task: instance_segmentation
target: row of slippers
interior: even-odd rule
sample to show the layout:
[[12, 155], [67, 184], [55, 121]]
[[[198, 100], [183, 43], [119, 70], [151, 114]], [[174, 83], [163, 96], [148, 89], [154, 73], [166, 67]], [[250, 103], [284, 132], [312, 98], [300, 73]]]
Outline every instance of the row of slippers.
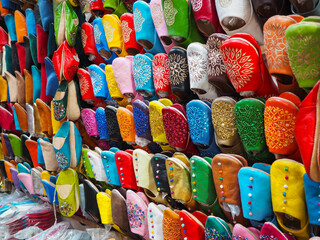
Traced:
[[[175, 55], [172, 51], [173, 65], [167, 69], [161, 65], [157, 71], [163, 72], [161, 78], [155, 74], [158, 83], [154, 83], [152, 76], [153, 56], [148, 54], [137, 57], [135, 67], [131, 74], [132, 78], [128, 80], [131, 86], [133, 78], [136, 89], [132, 91], [138, 90], [148, 99], [156, 97], [155, 92], [161, 97], [170, 95], [170, 84], [177, 85], [172, 73], [169, 82], [170, 69], [181, 68], [180, 74], [185, 77], [189, 76], [186, 71], [190, 72], [190, 83], [194, 83], [194, 86], [189, 85], [193, 91], [197, 93], [201, 99], [208, 99], [212, 100], [216, 95], [216, 89], [211, 86], [208, 82], [212, 82], [215, 87], [220, 90], [219, 94], [235, 95], [235, 91], [244, 96], [258, 96], [265, 97], [278, 94], [277, 88], [273, 83], [261, 56], [262, 56], [260, 49], [254, 38], [244, 34], [234, 34], [229, 40], [227, 35], [217, 34], [208, 39], [208, 43], [216, 43], [211, 50], [216, 54], [215, 59], [220, 60], [221, 64], [216, 67], [222, 70], [224, 61], [226, 65], [223, 74], [214, 74], [215, 66], [211, 66], [208, 62], [208, 51], [200, 44], [194, 44], [188, 47], [188, 52], [182, 49], [175, 49], [180, 57], [188, 55], [189, 69], [184, 69], [181, 64], [174, 62]], [[318, 75], [310, 76], [306, 77], [305, 71], [306, 67], [316, 68], [316, 66], [308, 66], [313, 62], [311, 57], [306, 62], [306, 66], [300, 66], [299, 60], [294, 57], [296, 51], [301, 52], [307, 51], [302, 45], [289, 40], [303, 29], [312, 29], [316, 28], [317, 17], [304, 18], [300, 16], [276, 16], [269, 19], [265, 26], [265, 36], [266, 52], [270, 73], [275, 75], [284, 74], [292, 79], [290, 86], [283, 84], [284, 79], [279, 78], [278, 83], [280, 86], [280, 90], [284, 88], [297, 92], [303, 95], [303, 90], [298, 87], [297, 81], [300, 87], [307, 88], [313, 87], [319, 77]], [[30, 78], [30, 72], [33, 68], [37, 77], [44, 74], [36, 74], [36, 66], [31, 68], [32, 62], [43, 63], [42, 67], [50, 80], [49, 82], [42, 77], [44, 87], [39, 88], [39, 83], [41, 87], [41, 80], [35, 79], [37, 90], [33, 100], [40, 96], [42, 100], [49, 102], [55, 94], [58, 85], [57, 76], [59, 80], [66, 79], [70, 81], [75, 75], [79, 61], [76, 50], [68, 45], [71, 43], [61, 41], [58, 49], [55, 53], [51, 52], [48, 56], [53, 56], [53, 63], [46, 57], [47, 51], [44, 51], [40, 57], [39, 54], [32, 54], [37, 49], [32, 50], [30, 61], [24, 61], [25, 49], [20, 47], [13, 51], [8, 49], [8, 53], [11, 57], [5, 57], [8, 59], [6, 76], [10, 90], [11, 85], [12, 102], [18, 101], [16, 92], [17, 81], [22, 86], [19, 93], [23, 93], [20, 98], [24, 102], [23, 73]], [[98, 47], [99, 43], [106, 41], [106, 29], [104, 29], [104, 25], [112, 27], [109, 18], [115, 17], [111, 15], [105, 15], [105, 25], [102, 18], [95, 19], [92, 27], [88, 22], [82, 25], [83, 31], [83, 38], [86, 46], [95, 43], [99, 51], [105, 52], [107, 48], [103, 46]], [[254, 75], [263, 77], [251, 77], [255, 80], [250, 83], [244, 83], [243, 79], [247, 73], [245, 69], [249, 66], [244, 65], [242, 59], [244, 55], [236, 60], [242, 70], [239, 76], [233, 74], [232, 62], [235, 60], [232, 53], [241, 52], [248, 55], [253, 52], [260, 53], [253, 59], [250, 60], [255, 63], [246, 70], [256, 73]], [[274, 35], [280, 37], [281, 41], [290, 43], [287, 49], [284, 43], [281, 47], [284, 53], [279, 54], [271, 42]], [[162, 63], [166, 67], [171, 61], [166, 59], [165, 55], [154, 58], [154, 62]], [[181, 96], [181, 87], [187, 88], [182, 90], [190, 91], [187, 86], [188, 79], [184, 79], [185, 86], [177, 86]], [[110, 94], [105, 93], [101, 93], [96, 95], [98, 98], [107, 99]], [[3, 44], [9, 43], [4, 32], [2, 32], [3, 38]], [[179, 93], [175, 93], [171, 87], [172, 93], [181, 101], [186, 100], [180, 98]], [[19, 59], [18, 66], [12, 66], [14, 61], [10, 63], [13, 59]], [[112, 78], [113, 73], [112, 68], [108, 67], [108, 75]], [[65, 58], [70, 60], [64, 64], [65, 59], [60, 56], [65, 51]], [[155, 86], [161, 86], [166, 84], [165, 89], [155, 89]], [[317, 44], [311, 41], [307, 43], [308, 47], [310, 44], [316, 48]], [[111, 49], [119, 52], [119, 47], [112, 45]], [[94, 73], [98, 79], [105, 78], [100, 74]], [[122, 91], [122, 94], [132, 96], [132, 92], [126, 92]], [[21, 56], [16, 58], [12, 56], [13, 52], [19, 56], [19, 48]], [[304, 30], [304, 35], [311, 36], [312, 32], [307, 32]], [[1, 98], [7, 99], [4, 89]], [[286, 38], [284, 29], [290, 28]], [[233, 47], [241, 44], [241, 51]], [[281, 27], [272, 27], [277, 23], [281, 23]], [[210, 71], [215, 81], [210, 81]], [[279, 64], [275, 62], [281, 62], [281, 69], [277, 69]], [[93, 57], [91, 53], [90, 59], [97, 58], [98, 54]], [[119, 99], [117, 90], [114, 98]], [[197, 50], [201, 56], [192, 53]], [[12, 14], [10, 23], [14, 22]], [[82, 89], [86, 89], [87, 85], [85, 83]], [[93, 96], [87, 100], [94, 101]], [[197, 63], [198, 58], [204, 60]], [[121, 63], [124, 62], [128, 65], [127, 61], [121, 60]], [[121, 79], [116, 83], [120, 86]], [[141, 67], [145, 64], [151, 67]], [[29, 88], [29, 96], [28, 100], [31, 101]], [[26, 58], [30, 55], [30, 48]], [[116, 66], [123, 66], [117, 62]], [[219, 51], [221, 46], [222, 57]], [[102, 65], [102, 69], [105, 70], [105, 65]], [[12, 75], [15, 71], [16, 78]], [[226, 89], [230, 92], [223, 93]], [[301, 20], [304, 24], [298, 24]], [[290, 66], [288, 63], [287, 58], [289, 58]], [[183, 93], [184, 97], [189, 95]], [[131, 69], [127, 69], [129, 74]], [[222, 76], [223, 83], [220, 82]], [[99, 85], [99, 80], [95, 80]], [[170, 51], [167, 51], [170, 57]], [[104, 45], [108, 46], [108, 42]], [[200, 77], [200, 81], [196, 80]], [[98, 87], [94, 89], [102, 89]], [[40, 30], [38, 32], [40, 37]], [[228, 76], [230, 80], [225, 77]]]
[[[101, 156], [97, 153], [87, 149], [83, 149], [84, 166], [89, 177], [90, 173], [100, 182], [107, 182], [115, 188], [111, 193], [109, 189], [105, 192], [81, 175], [71, 168], [63, 170], [56, 176], [51, 175], [39, 167], [30, 169], [27, 163], [17, 165], [17, 169], [7, 161], [1, 161], [7, 178], [19, 189], [26, 189], [30, 194], [43, 199], [43, 186], [49, 202], [59, 205], [61, 214], [71, 217], [81, 207], [83, 213], [87, 213], [93, 220], [107, 224], [116, 224], [123, 232], [128, 233], [128, 229], [123, 226], [128, 226], [128, 222], [124, 223], [123, 214], [129, 218], [131, 231], [142, 236], [146, 236], [148, 232], [147, 219], [154, 220], [145, 216], [150, 210], [146, 211], [148, 198], [159, 203], [175, 209], [184, 209], [192, 212], [201, 208], [202, 221], [205, 214], [218, 216], [234, 224], [239, 223], [245, 226], [252, 225], [260, 230], [266, 220], [280, 226], [282, 230], [293, 235], [298, 239], [305, 239], [311, 235], [318, 235], [319, 225], [319, 211], [315, 211], [319, 206], [319, 183], [312, 181], [305, 172], [303, 165], [292, 160], [287, 159], [277, 160], [271, 165], [256, 163], [251, 167], [247, 167], [247, 161], [239, 155], [218, 154], [213, 159], [194, 156], [189, 159], [181, 153], [176, 153], [171, 157], [161, 154], [152, 155], [140, 149], [132, 151], [120, 151], [116, 149], [101, 152]], [[189, 231], [193, 226], [183, 228], [181, 233], [188, 237], [192, 236], [184, 233], [204, 235], [199, 225], [195, 227], [195, 231]], [[126, 200], [119, 201], [121, 193], [126, 192]], [[115, 201], [111, 201], [114, 191], [117, 196]], [[128, 213], [124, 210], [126, 202]], [[83, 186], [79, 188], [79, 179]], [[185, 210], [186, 215], [184, 219], [190, 214]], [[182, 222], [182, 227], [188, 222]]]

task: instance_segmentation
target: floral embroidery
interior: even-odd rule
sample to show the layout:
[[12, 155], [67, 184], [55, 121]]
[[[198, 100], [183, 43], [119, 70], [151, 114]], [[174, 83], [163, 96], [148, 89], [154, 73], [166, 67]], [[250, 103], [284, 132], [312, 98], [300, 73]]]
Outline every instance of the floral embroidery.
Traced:
[[222, 44], [225, 40], [220, 39], [215, 37], [209, 37], [207, 44], [207, 45], [211, 46], [208, 49], [208, 75], [211, 76], [215, 77], [226, 73], [226, 71], [224, 63], [222, 57], [220, 53], [220, 48]]
[[103, 25], [104, 27], [106, 38], [108, 42], [111, 42], [113, 40], [113, 36], [115, 29], [116, 28], [112, 27], [109, 21], [104, 21]]
[[[106, 125], [106, 118], [104, 110], [103, 110], [102, 114], [101, 112], [97, 112], [95, 118], [96, 116], [97, 127], [98, 125], [98, 130], [100, 138], [101, 139], [108, 139], [109, 137]], [[98, 113], [100, 114], [97, 114]]]
[[143, 223], [144, 225], [147, 219], [146, 212], [141, 209], [137, 204], [129, 203], [127, 203], [127, 207], [129, 223], [130, 223], [130, 228], [133, 229], [141, 228]]
[[210, 229], [206, 228], [205, 231], [205, 239], [208, 240], [231, 240], [231, 236], [228, 235], [224, 233], [221, 233], [215, 229]]
[[94, 30], [94, 34], [95, 42], [96, 44], [100, 44], [101, 43], [100, 40], [101, 32], [98, 25], [96, 24], [95, 23]]
[[164, 0], [163, 9], [164, 7], [164, 15], [165, 21], [168, 26], [172, 26], [174, 24], [175, 20], [175, 15], [179, 12], [173, 7], [173, 3], [172, 0]]
[[285, 36], [285, 32], [287, 28], [287, 26], [283, 25], [280, 24], [282, 23], [274, 23], [266, 26], [264, 32], [265, 51], [269, 69], [278, 69], [289, 66], [289, 60], [287, 51], [286, 47]]
[[190, 81], [194, 82], [198, 82], [202, 80], [205, 76], [207, 73], [207, 63], [201, 54], [195, 51], [191, 51], [189, 52], [188, 53], [188, 60], [190, 77]]
[[124, 41], [126, 44], [130, 39], [130, 35], [132, 31], [132, 29], [128, 26], [128, 22], [124, 20], [121, 23], [122, 32]]
[[235, 110], [235, 114], [238, 131], [242, 141], [243, 145], [247, 148], [251, 148], [262, 144], [262, 145], [266, 146], [265, 138], [264, 125], [264, 116], [262, 111], [256, 107], [245, 105], [247, 106], [241, 107], [236, 104]]
[[237, 131], [234, 113], [234, 105], [230, 104], [231, 103], [223, 102], [219, 101], [219, 102], [214, 103], [212, 107], [212, 120], [215, 131], [219, 137], [220, 138], [224, 140], [225, 140], [232, 138], [236, 133], [237, 135]]
[[155, 2], [152, 6], [151, 4], [151, 9], [152, 17], [155, 27], [156, 28], [160, 28], [163, 23], [164, 18], [163, 14], [162, 7], [160, 4], [156, 3]]
[[155, 89], [164, 89], [170, 86], [169, 77], [169, 65], [168, 58], [166, 57], [155, 57], [153, 61], [153, 74]]
[[102, 92], [103, 85], [104, 87], [102, 76], [97, 73], [95, 72], [97, 71], [93, 71], [89, 69], [89, 72], [93, 86], [94, 95], [96, 95], [100, 93], [101, 90]]
[[141, 12], [138, 8], [135, 8], [133, 15], [134, 13], [134, 24], [135, 30], [136, 32], [140, 32], [142, 29], [143, 22], [146, 20], [142, 17]]
[[261, 240], [278, 240], [278, 238], [272, 235], [261, 234], [259, 238]]
[[197, 12], [198, 11], [202, 8], [202, 0], [191, 0], [191, 3], [193, 11]]
[[174, 53], [170, 54], [169, 53], [168, 59], [169, 57], [169, 65], [170, 83], [173, 85], [178, 85], [182, 83], [187, 79], [189, 74], [188, 67], [187, 59], [184, 57], [178, 54]]
[[77, 74], [78, 76], [80, 88], [81, 95], [82, 97], [86, 95], [87, 94], [90, 87], [88, 80], [81, 72], [78, 72]]
[[97, 128], [95, 114], [92, 114], [93, 110], [92, 111], [91, 109], [86, 112], [81, 112], [81, 117], [83, 122], [85, 126], [86, 132], [90, 134], [95, 133], [97, 130]]
[[163, 115], [163, 122], [166, 134], [167, 133], [171, 133], [166, 136], [170, 145], [177, 147], [185, 147], [186, 141], [188, 138], [188, 123], [185, 119], [185, 118], [180, 115], [176, 115], [169, 112], [164, 112]]
[[303, 81], [304, 80], [313, 80], [316, 82], [320, 79], [320, 68], [318, 56], [319, 50], [320, 52], [319, 38], [310, 35], [304, 36], [306, 35], [296, 34], [287, 38], [286, 37], [286, 41], [290, 64], [291, 68], [297, 80]]
[[66, 115], [66, 110], [64, 104], [60, 102], [53, 100], [52, 105], [53, 103], [54, 118], [58, 121], [62, 120]]
[[133, 75], [136, 87], [139, 89], [143, 88], [152, 78], [151, 73], [152, 75], [152, 69], [151, 65], [147, 63], [145, 59], [138, 57], [133, 60]]
[[60, 211], [63, 215], [68, 216], [72, 210], [72, 206], [71, 205], [70, 206], [68, 202], [64, 201], [59, 205]]
[[56, 153], [56, 157], [58, 166], [62, 169], [64, 169], [68, 168], [70, 164], [68, 159], [62, 152], [58, 151]]
[[86, 44], [88, 36], [86, 34], [84, 29], [81, 30], [82, 44], [84, 49], [86, 46]]
[[264, 115], [265, 123], [265, 133], [267, 144], [270, 149], [282, 149], [295, 142], [294, 131], [296, 119], [296, 116], [288, 111], [278, 107], [270, 106], [266, 106]]
[[108, 133], [110, 137], [111, 138], [118, 137], [120, 132], [118, 123], [116, 113], [114, 111], [107, 108], [105, 110], [106, 115], [107, 127]]
[[253, 70], [254, 69], [252, 60], [251, 56], [246, 53], [247, 52], [242, 53], [242, 49], [234, 48], [224, 48], [221, 52], [226, 68], [228, 76], [232, 84], [236, 90], [243, 87], [249, 82], [251, 81]]
[[221, 6], [221, 7], [226, 8], [230, 6], [232, 2], [232, 0], [219, 0], [219, 2]]
[[187, 115], [189, 128], [192, 141], [198, 141], [208, 136], [209, 130], [210, 129], [209, 120], [211, 123], [211, 119], [207, 117], [207, 114], [200, 109], [196, 107], [192, 106], [192, 107], [187, 108]]
[[112, 97], [119, 98], [123, 98], [123, 96], [119, 88], [112, 70], [111, 68], [106, 68], [105, 75], [106, 73], [106, 78], [108, 86], [111, 96]]

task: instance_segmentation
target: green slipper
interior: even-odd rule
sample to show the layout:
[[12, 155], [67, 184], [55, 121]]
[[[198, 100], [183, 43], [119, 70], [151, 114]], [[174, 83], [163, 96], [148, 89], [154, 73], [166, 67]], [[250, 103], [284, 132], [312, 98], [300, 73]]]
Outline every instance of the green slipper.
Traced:
[[118, 0], [106, 0], [103, 2], [103, 6], [105, 9], [113, 14], [115, 14], [120, 18], [122, 14], [129, 12], [129, 11], [126, 6], [123, 2], [124, 1]]
[[212, 239], [227, 240], [232, 239], [232, 233], [229, 227], [226, 222], [222, 219], [214, 216], [209, 216], [206, 221], [205, 228], [205, 239]]
[[59, 203], [60, 213], [64, 216], [70, 217], [74, 215], [78, 210], [80, 206], [80, 202], [79, 183], [78, 176], [76, 171], [70, 168], [60, 172], [56, 183], [56, 189]]
[[182, 47], [187, 48], [188, 45], [193, 42], [197, 42], [204, 43], [205, 41], [203, 37], [197, 29], [193, 15], [190, 1], [182, 0], [175, 1], [169, 0], [162, 0], [162, 4], [163, 8], [165, 21], [167, 26], [169, 36]]
[[82, 151], [81, 156], [84, 166], [86, 175], [90, 178], [94, 179], [95, 177], [92, 169], [91, 164], [88, 157], [88, 152], [92, 151], [89, 149], [83, 148]]
[[8, 136], [13, 152], [16, 157], [21, 157], [21, 158], [23, 157], [22, 150], [22, 146], [21, 139], [17, 136], [13, 134], [8, 134]]

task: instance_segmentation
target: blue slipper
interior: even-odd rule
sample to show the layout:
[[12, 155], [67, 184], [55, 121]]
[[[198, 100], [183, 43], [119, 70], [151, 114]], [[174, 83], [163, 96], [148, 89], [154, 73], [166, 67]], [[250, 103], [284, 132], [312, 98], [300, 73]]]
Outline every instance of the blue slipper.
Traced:
[[109, 136], [108, 132], [107, 127], [106, 117], [104, 108], [100, 107], [98, 108], [97, 109], [95, 114], [98, 130], [100, 139], [107, 140], [109, 140]]
[[17, 41], [17, 36], [16, 32], [14, 16], [11, 14], [7, 14], [4, 18], [6, 26], [7, 26], [8, 31], [11, 41]]
[[1, 4], [3, 8], [14, 11], [14, 10], [19, 9], [20, 9], [20, 6], [13, 2], [9, 0], [1, 0]]
[[102, 18], [96, 18], [93, 22], [94, 35], [96, 47], [99, 54], [104, 60], [106, 60], [108, 64], [111, 64], [112, 62], [117, 56], [115, 52], [111, 52], [108, 46], [107, 40], [106, 39], [105, 32], [103, 27]]
[[155, 94], [155, 90], [153, 78], [152, 63], [152, 59], [146, 55], [138, 54], [134, 56], [133, 61], [133, 75], [136, 88], [136, 91], [146, 98], [152, 98]]
[[36, 25], [34, 13], [32, 9], [28, 8], [25, 10], [26, 18], [26, 23], [28, 35], [30, 34], [34, 34], [35, 36], [37, 35], [36, 30]]
[[34, 65], [32, 65], [31, 68], [32, 72], [33, 88], [33, 101], [35, 104], [36, 100], [36, 99], [40, 98], [41, 90], [41, 71]]
[[[12, 51], [11, 47], [7, 44], [5, 46], [5, 59], [6, 67], [6, 71], [13, 75], [14, 73], [12, 62], [12, 55], [11, 51]], [[9, 103], [9, 100], [8, 101]]]
[[64, 121], [56, 134], [53, 138], [53, 145], [56, 155], [57, 162], [59, 167], [62, 169], [66, 169], [70, 167], [71, 160], [70, 145], [70, 123], [71, 122], [67, 121], [65, 123]]
[[18, 118], [16, 113], [15, 108], [16, 107], [12, 106], [13, 115], [14, 121], [14, 123], [16, 130], [21, 131], [21, 129]]
[[93, 64], [88, 67], [88, 69], [92, 83], [95, 97], [98, 98], [110, 100], [112, 100], [111, 96], [110, 95], [108, 87], [104, 70], [103, 70], [98, 66]]
[[40, 65], [38, 61], [38, 57], [37, 52], [38, 52], [37, 45], [37, 36], [34, 34], [29, 34], [29, 40], [31, 56], [34, 64], [35, 64], [36, 67], [40, 68]]
[[[151, 134], [151, 131], [149, 117], [149, 106], [144, 102], [140, 100], [137, 100], [132, 103], [134, 120], [136, 131], [138, 137], [144, 139], [144, 143], [145, 141], [148, 143], [153, 141]], [[141, 146], [141, 144], [137, 143], [137, 144]]]
[[108, 150], [111, 152], [116, 153], [118, 151], [120, 151], [120, 149], [116, 147], [112, 147]]
[[115, 153], [111, 151], [102, 151], [101, 154], [102, 162], [106, 173], [107, 179], [107, 183], [113, 185], [117, 186], [121, 186], [121, 184], [117, 168], [115, 160]]
[[53, 64], [50, 58], [46, 57], [45, 60], [45, 66], [47, 79], [46, 94], [48, 96], [54, 97], [56, 92], [59, 85], [59, 81], [57, 76], [54, 70]]
[[55, 184], [47, 180], [41, 180], [41, 182], [43, 186], [47, 196], [50, 203], [55, 203], [53, 204], [59, 205], [58, 196], [57, 197], [56, 187], [55, 189], [56, 185]]
[[52, 24], [54, 19], [53, 12], [53, 7], [52, 3], [48, 0], [38, 0], [39, 11], [40, 13], [41, 18], [42, 26], [44, 30], [45, 31], [49, 31], [49, 26], [51, 22]]
[[161, 53], [165, 53], [165, 51], [156, 31], [152, 18], [149, 4], [143, 1], [136, 1], [133, 5], [134, 24], [135, 28], [136, 38], [137, 42], [146, 50], [144, 51], [154, 54]]

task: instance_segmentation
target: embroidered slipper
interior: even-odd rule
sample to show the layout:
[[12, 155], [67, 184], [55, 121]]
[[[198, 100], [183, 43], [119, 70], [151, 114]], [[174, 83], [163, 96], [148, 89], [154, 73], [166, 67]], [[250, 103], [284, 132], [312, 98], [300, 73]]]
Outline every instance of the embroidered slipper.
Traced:
[[100, 56], [97, 50], [95, 43], [94, 33], [93, 26], [87, 22], [84, 22], [81, 26], [81, 34], [82, 44], [84, 52], [88, 57], [89, 60], [96, 64], [105, 63], [104, 59]]
[[119, 151], [115, 153], [115, 159], [120, 179], [121, 185], [122, 187], [131, 189], [136, 190], [138, 189], [135, 176], [133, 163], [132, 156], [132, 155], [124, 151]]
[[[232, 84], [238, 93], [242, 96], [248, 97], [253, 96], [267, 98], [271, 96], [278, 96], [279, 92], [275, 83], [272, 79], [263, 60], [261, 50], [256, 40], [250, 34], [236, 34], [231, 37], [222, 43], [221, 48], [221, 52], [225, 65], [227, 74]], [[236, 67], [238, 70], [235, 75], [233, 71]], [[250, 64], [244, 64], [244, 62], [250, 61]]]
[[159, 53], [154, 56], [152, 65], [154, 82], [155, 90], [156, 94], [161, 98], [164, 97], [168, 97], [172, 95], [171, 90], [171, 88], [169, 76], [169, 63], [168, 56], [167, 54]]
[[117, 110], [115, 107], [111, 106], [107, 106], [105, 109], [106, 121], [107, 129], [110, 139], [111, 140], [120, 142], [122, 139], [117, 118]]
[[224, 32], [219, 22], [218, 16], [217, 13], [215, 1], [200, 1], [192, 0], [194, 1], [190, 1], [192, 7], [193, 13], [197, 27], [201, 33], [205, 35], [207, 37], [214, 33], [220, 33]]
[[133, 76], [133, 71], [132, 62], [133, 61], [128, 58], [120, 57], [113, 61], [112, 66], [113, 72], [118, 86], [122, 94], [132, 100], [137, 95], [136, 90], [135, 82]]
[[126, 52], [131, 55], [135, 55], [139, 53], [143, 53], [144, 51], [143, 47], [139, 44], [137, 43], [136, 38], [135, 30], [134, 25], [134, 18], [132, 13], [125, 13], [120, 16], [121, 23], [121, 28], [123, 37], [124, 45]]
[[81, 110], [81, 118], [83, 122], [87, 132], [89, 135], [90, 136], [99, 136], [96, 119], [95, 116], [95, 111], [91, 110], [93, 109], [86, 108]]
[[[306, 207], [305, 193], [304, 186], [302, 184], [305, 171], [303, 165], [295, 161], [287, 159], [282, 159], [274, 162], [271, 167], [270, 178], [271, 176], [271, 192], [273, 211], [274, 211], [281, 229], [290, 234], [292, 234], [298, 239], [305, 239], [310, 238], [309, 222]], [[298, 185], [300, 186], [299, 188], [295, 187]]]
[[76, 37], [79, 21], [79, 20], [76, 13], [71, 5], [69, 1], [65, 1], [60, 3], [59, 4], [55, 10], [54, 19], [54, 26], [56, 38], [56, 42], [58, 46], [61, 46], [64, 41], [67, 40], [68, 44], [72, 47], [75, 45], [76, 41]]
[[271, 194], [270, 177], [269, 173], [259, 169], [252, 167], [244, 167], [239, 170], [238, 174], [240, 191], [243, 213], [244, 217], [250, 220], [253, 220], [258, 222], [271, 221], [274, 217], [273, 208], [272, 210]]
[[[295, 77], [298, 83], [300, 88], [311, 88], [318, 82], [319, 75], [315, 69], [318, 69], [317, 62], [314, 60], [317, 58], [319, 51], [317, 43], [313, 40], [314, 38], [320, 30], [320, 26], [317, 22], [307, 21], [291, 25], [287, 29], [285, 33], [286, 44], [287, 48], [290, 66]], [[304, 61], [300, 62], [301, 57], [297, 57], [298, 53], [303, 53], [303, 57]], [[301, 41], [302, 38], [310, 39], [305, 41]], [[299, 35], [299, 39], [295, 38]]]
[[251, 240], [258, 240], [259, 238], [260, 237], [256, 235], [251, 231], [247, 228], [243, 226], [240, 224], [236, 224], [233, 229], [232, 236], [233, 239], [240, 239], [242, 240], [246, 239]]
[[217, 154], [212, 161], [212, 168], [213, 178], [220, 206], [229, 220], [235, 223], [236, 222], [241, 223], [247, 225], [247, 220], [245, 220], [243, 216], [241, 202], [238, 175], [239, 170], [243, 167], [247, 167], [247, 161], [242, 157], [238, 155], [232, 154]]
[[145, 51], [149, 52], [153, 54], [162, 53], [166, 52], [165, 51], [157, 34], [152, 18], [149, 4], [145, 2], [138, 1], [133, 4], [134, 26], [136, 35], [136, 39], [138, 43], [144, 47]]
[[192, 9], [190, 1], [181, 1], [164, 0], [162, 3], [166, 25], [167, 25], [168, 31], [169, 36], [177, 43], [181, 46], [186, 48], [190, 43], [194, 42], [198, 42], [203, 43], [204, 39], [198, 30], [195, 23], [194, 17], [192, 13]]
[[103, 68], [102, 70], [99, 66], [95, 65], [90, 65], [88, 69], [93, 87], [94, 95], [97, 98], [106, 99], [110, 100], [111, 98], [106, 80], [106, 76]]
[[172, 47], [176, 46], [176, 43], [170, 38], [168, 34], [168, 30], [165, 22], [165, 18], [164, 14], [161, 0], [154, 0], [150, 1], [150, 8], [151, 14], [155, 28], [162, 44], [167, 54], [171, 49]]
[[168, 55], [169, 63], [169, 74], [172, 94], [177, 98], [179, 102], [185, 102], [190, 98], [191, 92], [190, 88], [189, 71], [188, 66], [187, 53], [185, 49], [180, 47], [173, 47], [170, 51]]
[[297, 105], [289, 100], [284, 98], [278, 97], [272, 97], [267, 100], [265, 105], [266, 105], [264, 113], [265, 125], [265, 131], [266, 142], [269, 148], [269, 151], [276, 154], [287, 155], [292, 155], [298, 151], [298, 146], [295, 137], [294, 132], [296, 120], [299, 110], [300, 101]]
[[274, 224], [270, 222], [266, 222], [262, 227], [260, 233], [260, 239], [263, 240], [267, 240], [271, 238], [271, 236], [280, 240], [291, 240], [295, 239], [291, 236], [287, 234], [282, 233]]
[[230, 228], [226, 222], [222, 219], [214, 216], [208, 216], [205, 226], [205, 240], [218, 239], [216, 238], [223, 240], [232, 239], [232, 234]]
[[174, 147], [178, 150], [185, 150], [190, 140], [188, 125], [187, 119], [185, 115], [175, 107], [171, 106], [172, 107], [164, 107], [162, 110], [164, 127], [169, 144]]
[[185, 238], [194, 239], [203, 239], [205, 238], [204, 231], [205, 229], [203, 224], [194, 216], [190, 213], [184, 210], [181, 210], [179, 213], [181, 225], [181, 230], [182, 236], [185, 240]]
[[141, 146], [145, 146], [149, 143], [153, 141], [151, 134], [150, 124], [149, 115], [149, 106], [144, 102], [140, 100], [137, 100], [132, 103], [133, 109], [133, 114], [136, 132], [138, 138], [140, 138], [139, 141], [139, 145]]
[[94, 95], [94, 93], [93, 86], [91, 81], [89, 72], [87, 70], [80, 68], [77, 70], [77, 74], [79, 81], [81, 95], [83, 100], [89, 104], [93, 104], [94, 103], [96, 99]]
[[70, 167], [71, 161], [70, 136], [70, 132], [71, 122], [67, 121], [63, 123], [62, 124], [57, 134], [53, 137], [53, 144], [57, 161], [58, 165], [61, 169], [66, 169]]
[[122, 34], [122, 30], [120, 24], [120, 20], [118, 16], [114, 14], [107, 14], [103, 16], [102, 21], [107, 40], [109, 49], [114, 52], [120, 57], [124, 57], [129, 54], [125, 51], [125, 50], [123, 38]]
[[60, 82], [64, 79], [68, 81], [74, 80], [73, 79], [77, 71], [80, 61], [77, 53], [75, 49], [68, 44], [65, 40], [54, 53], [52, 58], [53, 66], [54, 64], [54, 69], [59, 80]]
[[235, 153], [241, 155], [245, 155], [245, 151], [244, 151], [236, 125], [234, 107], [236, 103], [235, 100], [229, 97], [220, 97], [212, 102], [211, 112], [212, 110], [212, 121], [215, 132], [215, 137], [216, 143], [220, 149], [224, 153]]
[[119, 107], [116, 114], [122, 139], [128, 143], [129, 144], [134, 144], [136, 140], [136, 129], [135, 129], [133, 113], [129, 110], [127, 108]]
[[264, 162], [271, 163], [274, 159], [273, 154], [269, 153], [266, 140], [265, 133], [265, 129], [266, 125], [265, 121], [266, 115], [264, 102], [258, 99], [251, 98], [247, 98], [240, 101], [236, 103], [234, 109], [236, 125], [244, 148], [250, 159], [260, 158], [258, 159]]
[[[257, 41], [261, 45], [263, 45], [263, 35], [262, 30], [260, 26], [259, 21], [254, 11], [251, 1], [247, 0], [242, 0], [238, 2], [229, 1], [227, 2], [216, 2], [216, 6], [219, 19], [222, 27], [225, 32], [230, 36], [237, 33], [247, 33], [252, 35]], [[229, 12], [233, 12], [232, 16]], [[238, 4], [241, 4], [240, 8]]]
[[107, 127], [106, 117], [104, 108], [100, 107], [98, 108], [97, 109], [95, 115], [97, 125], [99, 136], [99, 138], [105, 140], [109, 140], [109, 136], [108, 132]]
[[139, 93], [144, 97], [148, 99], [150, 99], [155, 95], [155, 91], [153, 78], [152, 63], [152, 58], [151, 58], [147, 55], [137, 54], [133, 59], [133, 76], [135, 84], [136, 90]]
[[96, 47], [98, 52], [102, 58], [110, 64], [111, 64], [113, 60], [117, 57], [116, 53], [113, 52], [109, 49], [105, 33], [103, 26], [102, 19], [100, 18], [96, 18], [93, 22], [94, 35]]
[[54, 116], [55, 120], [60, 121], [66, 118], [67, 114], [66, 115], [66, 111], [68, 104], [68, 81], [64, 80], [62, 80], [57, 90], [52, 104], [53, 106]]
[[183, 239], [182, 234], [180, 230], [181, 224], [179, 215], [179, 211], [176, 210], [174, 211], [167, 207], [164, 211], [163, 214], [163, 234], [164, 240], [168, 240], [173, 239], [181, 240]]
[[[301, 95], [304, 91], [300, 89], [295, 77], [291, 69], [289, 62], [288, 51], [286, 45], [285, 30], [290, 26], [297, 23], [297, 21], [289, 16], [273, 16], [265, 23], [263, 31], [264, 31], [264, 35], [265, 51], [269, 70], [270, 74], [276, 78], [279, 88], [280, 93], [288, 91]], [[273, 40], [276, 35], [278, 41], [275, 43]]]
[[120, 101], [124, 100], [125, 97], [122, 94], [118, 86], [114, 73], [113, 69], [113, 65], [108, 65], [105, 67], [105, 71], [107, 83], [111, 98], [119, 102]]
[[130, 227], [132, 232], [141, 236], [145, 239], [149, 239], [148, 222], [147, 218], [148, 204], [136, 193], [131, 190], [128, 190], [126, 194], [126, 202]]
[[79, 184], [78, 176], [75, 170], [69, 168], [60, 172], [56, 183], [56, 190], [59, 202], [59, 206], [60, 212], [63, 216], [70, 217], [74, 215], [78, 210], [80, 206]]

